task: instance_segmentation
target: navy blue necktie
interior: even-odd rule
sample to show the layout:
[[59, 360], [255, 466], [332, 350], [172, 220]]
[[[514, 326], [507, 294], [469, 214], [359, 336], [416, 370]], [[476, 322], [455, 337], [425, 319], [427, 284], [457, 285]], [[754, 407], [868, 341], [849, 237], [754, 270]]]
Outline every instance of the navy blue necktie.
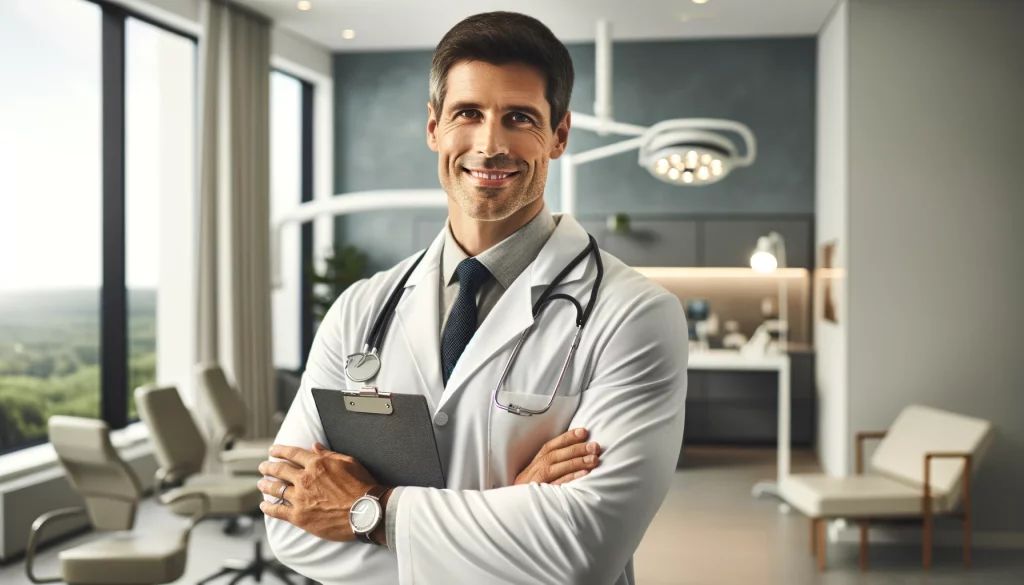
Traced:
[[450, 312], [444, 331], [441, 348], [441, 357], [443, 381], [446, 387], [449, 378], [465, 348], [473, 337], [478, 325], [476, 297], [481, 287], [491, 278], [491, 274], [484, 265], [474, 258], [467, 258], [459, 263], [456, 269], [459, 281], [459, 292]]

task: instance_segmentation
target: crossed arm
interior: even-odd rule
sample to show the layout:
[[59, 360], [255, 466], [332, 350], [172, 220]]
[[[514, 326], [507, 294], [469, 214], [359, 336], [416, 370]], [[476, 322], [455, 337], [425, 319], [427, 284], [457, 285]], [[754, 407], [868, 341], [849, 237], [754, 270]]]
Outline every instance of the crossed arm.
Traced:
[[[484, 491], [458, 491], [405, 487], [398, 504], [395, 550], [401, 584], [454, 582], [613, 583], [623, 571], [669, 488], [681, 445], [686, 384], [687, 338], [681, 307], [676, 297], [662, 293], [634, 310], [601, 352], [599, 369], [582, 397], [571, 428], [588, 428], [590, 439], [602, 445], [601, 464], [582, 477], [556, 485], [532, 482]], [[278, 504], [267, 507], [271, 544], [280, 559], [305, 575], [324, 580], [333, 573], [324, 564], [354, 550], [328, 540], [351, 540], [346, 508], [375, 483], [355, 461], [341, 454], [310, 454], [325, 463], [296, 462], [303, 470], [292, 478], [313, 501], [327, 502], [332, 513], [318, 526], [315, 516]], [[318, 420], [305, 381], [278, 437], [306, 444], [325, 441]], [[266, 479], [260, 482], [270, 496], [278, 497], [281, 484]], [[339, 477], [350, 479], [348, 486], [337, 486]], [[285, 490], [286, 498], [291, 496], [294, 486]], [[302, 535], [293, 530], [296, 526], [306, 531]]]

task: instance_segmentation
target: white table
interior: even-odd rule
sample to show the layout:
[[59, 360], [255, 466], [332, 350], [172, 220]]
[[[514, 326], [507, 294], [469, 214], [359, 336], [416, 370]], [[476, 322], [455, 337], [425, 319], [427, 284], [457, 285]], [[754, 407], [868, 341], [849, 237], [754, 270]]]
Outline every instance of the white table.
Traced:
[[[763, 355], [742, 355], [737, 350], [712, 350], [692, 351], [689, 355], [688, 370], [747, 371], [777, 371], [778, 380], [777, 467], [775, 481], [763, 481], [756, 483], [752, 491], [754, 496], [770, 495], [781, 498], [778, 487], [782, 481], [790, 472], [791, 417], [790, 356], [786, 353], [770, 353]], [[783, 502], [779, 509], [788, 513], [788, 505]]]

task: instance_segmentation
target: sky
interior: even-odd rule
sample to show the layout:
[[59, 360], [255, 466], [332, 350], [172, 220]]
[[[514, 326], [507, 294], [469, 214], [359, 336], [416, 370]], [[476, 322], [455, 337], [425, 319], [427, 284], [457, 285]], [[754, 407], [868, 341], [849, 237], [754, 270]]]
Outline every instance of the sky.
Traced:
[[[0, 1], [0, 175], [0, 291], [98, 288], [102, 274], [101, 73], [101, 11], [97, 5], [81, 0], [35, 0], [31, 3]], [[184, 129], [162, 120], [195, 114], [196, 49], [193, 41], [129, 17], [126, 27], [126, 278], [129, 288], [156, 288], [159, 284], [161, 254], [188, 253], [194, 237], [183, 237], [182, 250], [160, 250], [160, 205], [174, 205], [178, 198], [196, 194], [168, 192], [166, 177], [194, 174], [195, 125]], [[276, 72], [271, 75], [272, 215], [299, 202], [301, 113], [301, 84], [293, 78]]]

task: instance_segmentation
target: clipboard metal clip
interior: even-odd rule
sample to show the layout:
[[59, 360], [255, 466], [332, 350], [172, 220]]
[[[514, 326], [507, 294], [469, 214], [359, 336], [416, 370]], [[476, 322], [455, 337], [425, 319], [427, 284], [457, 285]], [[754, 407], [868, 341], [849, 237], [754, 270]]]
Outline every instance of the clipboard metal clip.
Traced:
[[393, 407], [390, 393], [380, 392], [375, 386], [365, 386], [357, 391], [343, 391], [345, 398], [345, 408], [349, 411], [369, 414], [388, 415], [393, 414]]

